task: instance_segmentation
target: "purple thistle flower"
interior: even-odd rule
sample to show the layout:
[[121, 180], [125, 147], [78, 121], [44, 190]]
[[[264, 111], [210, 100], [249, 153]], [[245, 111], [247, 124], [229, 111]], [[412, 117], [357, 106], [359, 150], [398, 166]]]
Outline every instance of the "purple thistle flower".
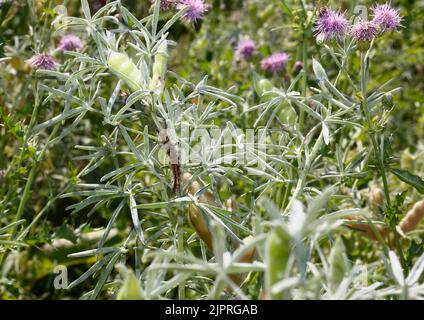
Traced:
[[236, 49], [236, 56], [240, 59], [253, 57], [252, 56], [256, 48], [254, 41], [253, 41], [249, 39], [244, 39], [239, 42]]
[[281, 71], [286, 68], [289, 56], [285, 53], [283, 52], [279, 52], [281, 53], [275, 53], [268, 57], [263, 59], [261, 62], [261, 66], [263, 70], [270, 72], [274, 72]]
[[349, 24], [344, 14], [330, 9], [327, 9], [321, 13], [318, 20], [314, 30], [317, 31], [317, 35], [318, 39], [326, 41], [344, 36], [347, 32]]
[[63, 51], [74, 51], [82, 48], [82, 44], [81, 40], [78, 36], [71, 34], [61, 37], [63, 38], [61, 39], [57, 49]]
[[36, 54], [28, 60], [27, 61], [31, 66], [33, 68], [37, 70], [38, 69], [51, 70], [55, 69], [55, 68], [57, 64], [53, 57], [51, 55], [44, 53], [40, 53], [42, 54]]
[[373, 38], [377, 37], [379, 33], [378, 28], [378, 26], [373, 22], [364, 21], [360, 21], [352, 26], [351, 30], [351, 34], [354, 40], [358, 41], [359, 42], [370, 42]]
[[[177, 0], [160, 0], [160, 8], [164, 11], [168, 11], [170, 10], [175, 9], [179, 1]], [[150, 0], [151, 4], [154, 5], [156, 0]]]
[[187, 10], [184, 15], [184, 18], [190, 23], [196, 23], [198, 19], [203, 19], [203, 17], [204, 13], [208, 10], [209, 6], [209, 5], [205, 4], [203, 0], [180, 0], [180, 2], [178, 6], [179, 9], [183, 9], [186, 8]]
[[388, 4], [384, 4], [382, 5], [378, 5], [373, 8], [373, 18], [372, 22], [377, 25], [381, 27], [384, 33], [390, 30], [396, 30], [400, 25], [402, 19], [399, 14], [399, 10], [393, 8]]

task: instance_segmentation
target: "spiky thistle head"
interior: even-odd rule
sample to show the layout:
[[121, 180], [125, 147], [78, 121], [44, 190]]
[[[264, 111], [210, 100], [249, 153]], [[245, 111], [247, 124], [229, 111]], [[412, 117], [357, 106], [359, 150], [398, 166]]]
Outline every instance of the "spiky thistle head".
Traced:
[[253, 54], [256, 48], [254, 41], [249, 39], [244, 39], [240, 41], [239, 42], [236, 49], [236, 54], [237, 58], [241, 59], [245, 58], [244, 59], [252, 57]]
[[321, 11], [318, 16], [318, 20], [314, 29], [317, 33], [317, 39], [322, 41], [326, 41], [339, 38], [345, 36], [348, 30], [349, 24], [348, 20], [346, 19], [344, 13], [338, 12], [330, 9], [326, 9]]
[[379, 30], [377, 25], [371, 21], [365, 21], [361, 20], [352, 26], [350, 33], [353, 39], [357, 44], [359, 50], [363, 52], [367, 51], [369, 49], [371, 41], [376, 38], [379, 34]]
[[388, 3], [380, 5], [376, 5], [373, 9], [373, 17], [372, 22], [377, 25], [381, 27], [383, 33], [384, 33], [390, 30], [396, 30], [400, 26], [402, 18], [401, 17], [398, 9], [394, 9]]
[[359, 21], [359, 22], [353, 25], [351, 29], [351, 34], [352, 38], [356, 41], [370, 41], [377, 37], [379, 33], [378, 31], [378, 27], [374, 22], [366, 21]]
[[39, 69], [50, 70], [54, 70], [57, 65], [57, 64], [53, 57], [50, 55], [46, 53], [41, 53], [33, 55], [29, 60], [26, 61], [31, 65], [32, 68], [37, 70]]
[[281, 71], [285, 69], [287, 65], [289, 56], [288, 54], [283, 52], [278, 52], [280, 53], [275, 53], [268, 57], [263, 59], [261, 62], [261, 66], [263, 70], [270, 72], [276, 72]]
[[69, 34], [62, 37], [60, 41], [58, 46], [58, 50], [65, 51], [74, 51], [82, 48], [82, 43], [81, 39], [77, 36], [73, 34]]
[[178, 4], [177, 8], [182, 9], [186, 9], [186, 11], [184, 15], [184, 19], [188, 22], [191, 23], [195, 23], [199, 20], [203, 19], [205, 12], [207, 12], [209, 8], [209, 5], [204, 2], [204, 0], [180, 0], [179, 4]]

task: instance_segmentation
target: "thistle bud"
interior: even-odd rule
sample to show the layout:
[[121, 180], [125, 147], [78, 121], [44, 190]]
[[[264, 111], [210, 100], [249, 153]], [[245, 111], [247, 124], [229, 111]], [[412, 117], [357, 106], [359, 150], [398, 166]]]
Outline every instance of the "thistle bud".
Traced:
[[142, 82], [141, 71], [137, 67], [132, 60], [127, 54], [113, 51], [111, 50], [109, 53], [108, 61], [108, 65], [111, 71], [114, 73], [130, 87], [134, 91], [136, 91], [143, 88]]

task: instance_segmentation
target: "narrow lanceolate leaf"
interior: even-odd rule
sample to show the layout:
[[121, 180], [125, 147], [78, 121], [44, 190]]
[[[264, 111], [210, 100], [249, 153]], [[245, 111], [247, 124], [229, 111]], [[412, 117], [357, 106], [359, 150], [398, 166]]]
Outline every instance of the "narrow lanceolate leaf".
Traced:
[[406, 280], [407, 284], [411, 286], [415, 284], [418, 281], [424, 270], [424, 254], [421, 255], [421, 256], [414, 265], [408, 276]]
[[82, 0], [81, 3], [83, 12], [86, 19], [89, 20], [91, 19], [91, 15], [89, 5], [87, 1], [88, 0]]
[[26, 220], [24, 219], [20, 219], [22, 220], [19, 220], [8, 225], [4, 227], [0, 228], [0, 234], [4, 233], [4, 232], [21, 224], [25, 222]]
[[145, 241], [143, 233], [138, 215], [137, 205], [134, 198], [132, 194], [131, 193], [129, 197], [130, 205], [131, 215], [133, 222], [134, 227], [137, 233], [137, 235], [142, 244], [145, 244]]
[[391, 270], [396, 281], [400, 286], [403, 286], [405, 281], [404, 280], [403, 270], [400, 263], [398, 258], [394, 252], [390, 250], [389, 254], [391, 269]]
[[108, 262], [109, 262], [111, 258], [115, 255], [115, 253], [111, 253], [99, 260], [92, 266], [82, 275], [77, 279], [68, 285], [67, 289], [69, 290], [88, 279], [88, 278], [100, 269], [104, 265]]
[[327, 79], [327, 76], [325, 71], [321, 64], [317, 61], [318, 60], [313, 59], [313, 70], [315, 74], [315, 75], [319, 81], [326, 79]]
[[419, 193], [424, 194], [424, 181], [418, 176], [409, 172], [409, 171], [397, 169], [391, 169], [392, 173], [396, 175], [399, 179], [408, 184], [414, 187]]
[[146, 203], [136, 205], [135, 208], [146, 209], [155, 209], [168, 208], [176, 206], [182, 205], [185, 203], [190, 203], [194, 201], [189, 197], [180, 197], [182, 198], [178, 198], [171, 201], [166, 202]]
[[328, 127], [325, 122], [322, 122], [322, 131], [324, 140], [326, 145], [328, 145], [330, 142], [330, 132]]
[[101, 290], [107, 281], [108, 277], [109, 277], [112, 270], [121, 254], [120, 252], [116, 252], [111, 258], [106, 267], [101, 274], [99, 280], [96, 285], [93, 293], [91, 297], [91, 299], [96, 299]]

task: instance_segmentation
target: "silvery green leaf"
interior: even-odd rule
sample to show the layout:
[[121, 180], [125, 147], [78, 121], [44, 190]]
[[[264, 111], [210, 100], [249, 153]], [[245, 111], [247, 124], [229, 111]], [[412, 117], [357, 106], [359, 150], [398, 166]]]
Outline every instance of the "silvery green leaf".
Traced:
[[105, 256], [94, 264], [84, 273], [78, 278], [68, 285], [67, 289], [69, 290], [88, 279], [89, 277], [102, 268], [103, 264], [104, 265], [111, 260], [110, 259], [117, 254], [113, 252]]
[[131, 215], [134, 227], [137, 233], [137, 235], [142, 244], [145, 244], [145, 241], [143, 233], [138, 215], [137, 205], [135, 201], [134, 197], [131, 193], [129, 196]]
[[406, 283], [410, 286], [414, 285], [419, 279], [424, 270], [424, 254], [421, 255], [421, 256], [416, 262], [412, 268], [406, 280]]
[[325, 79], [328, 79], [325, 71], [321, 64], [315, 59], [313, 59], [313, 70], [315, 74], [316, 78], [317, 76], [318, 81], [321, 81]]
[[326, 145], [329, 145], [330, 141], [330, 134], [329, 129], [326, 123], [324, 122], [322, 122], [322, 131], [324, 140]]
[[101, 290], [109, 277], [112, 270], [121, 254], [122, 253], [119, 252], [112, 254], [112, 256], [106, 267], [101, 274], [99, 279], [90, 298], [91, 299], [96, 299]]
[[404, 286], [405, 282], [404, 276], [403, 273], [403, 269], [395, 252], [391, 251], [389, 253], [390, 265], [393, 276], [396, 281], [400, 286]]
[[82, 9], [86, 19], [89, 20], [91, 20], [91, 15], [89, 5], [87, 1], [88, 0], [81, 0]]

